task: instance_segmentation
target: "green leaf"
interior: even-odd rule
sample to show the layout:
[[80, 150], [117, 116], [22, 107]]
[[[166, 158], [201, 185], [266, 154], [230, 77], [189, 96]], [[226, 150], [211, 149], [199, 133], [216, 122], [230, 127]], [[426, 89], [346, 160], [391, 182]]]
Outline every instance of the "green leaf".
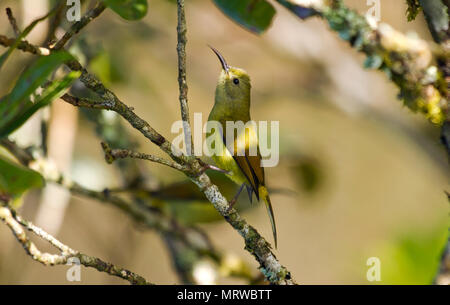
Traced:
[[43, 85], [49, 75], [60, 65], [64, 62], [74, 58], [67, 52], [55, 52], [48, 56], [41, 57], [32, 65], [26, 70], [22, 74], [19, 78], [11, 93], [0, 100], [0, 116], [2, 119], [0, 122], [0, 138], [4, 137], [20, 126], [34, 113], [40, 108], [48, 104], [55, 98], [65, 89], [69, 86], [72, 81], [79, 76], [79, 72], [69, 73], [63, 80], [52, 83], [34, 103], [30, 101], [30, 96], [38, 87]]
[[73, 71], [68, 74], [61, 80], [55, 81], [50, 84], [44, 91], [42, 95], [34, 103], [30, 101], [27, 102], [19, 114], [4, 125], [0, 123], [0, 139], [4, 136], [8, 135], [24, 124], [33, 114], [41, 108], [46, 106], [51, 103], [54, 99], [59, 98], [70, 85], [76, 79], [81, 75], [81, 71]]
[[18, 164], [7, 158], [1, 155], [0, 156], [0, 193], [2, 193], [12, 197], [12, 198], [16, 198], [27, 190], [31, 188], [42, 188], [45, 184], [44, 179], [39, 173], [32, 170], [28, 168]]
[[19, 35], [13, 44], [5, 53], [0, 56], [0, 69], [1, 69], [3, 65], [11, 54], [17, 47], [20, 43], [33, 29], [38, 23], [46, 19], [56, 12], [56, 6], [55, 9], [54, 9], [44, 16], [33, 21], [30, 25], [25, 28], [23, 32]]
[[123, 18], [127, 20], [138, 20], [143, 18], [147, 13], [148, 9], [148, 5], [147, 0], [103, 0], [104, 3], [116, 13]]
[[216, 5], [223, 13], [245, 28], [255, 33], [260, 34], [268, 29], [276, 12], [273, 6], [268, 2], [264, 0], [213, 0]]

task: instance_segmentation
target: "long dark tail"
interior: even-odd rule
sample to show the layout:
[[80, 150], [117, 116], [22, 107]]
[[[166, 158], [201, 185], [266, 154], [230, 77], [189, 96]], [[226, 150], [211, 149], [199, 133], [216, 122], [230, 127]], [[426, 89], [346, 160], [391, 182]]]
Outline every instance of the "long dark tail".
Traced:
[[262, 185], [258, 188], [259, 196], [265, 203], [267, 209], [271, 224], [273, 233], [275, 248], [277, 248], [277, 233], [275, 220], [273, 211], [269, 195], [266, 187]]

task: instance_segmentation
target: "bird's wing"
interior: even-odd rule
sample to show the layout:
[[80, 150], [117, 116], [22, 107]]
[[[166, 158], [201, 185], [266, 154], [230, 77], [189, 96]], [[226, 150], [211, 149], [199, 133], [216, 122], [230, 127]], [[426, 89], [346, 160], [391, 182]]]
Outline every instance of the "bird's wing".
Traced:
[[264, 184], [264, 169], [261, 165], [261, 156], [259, 151], [257, 134], [255, 128], [251, 127], [245, 129], [241, 134], [237, 134], [234, 138], [234, 145], [233, 158], [247, 179], [256, 196], [259, 201], [259, 186]]

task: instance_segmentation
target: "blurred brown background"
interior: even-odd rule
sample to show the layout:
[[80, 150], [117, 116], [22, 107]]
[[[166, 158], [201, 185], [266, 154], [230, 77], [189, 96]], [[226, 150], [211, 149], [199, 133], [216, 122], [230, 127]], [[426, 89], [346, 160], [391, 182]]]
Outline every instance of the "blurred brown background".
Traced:
[[[266, 170], [268, 185], [274, 188], [284, 187], [295, 191], [297, 195], [274, 194], [272, 200], [278, 225], [279, 239], [276, 255], [300, 284], [368, 284], [366, 260], [377, 256], [381, 262], [381, 284], [430, 283], [437, 269], [440, 252], [446, 242], [449, 206], [443, 190], [449, 190], [449, 169], [444, 151], [439, 142], [439, 131], [421, 116], [412, 113], [396, 99], [397, 90], [381, 72], [367, 71], [362, 68], [363, 58], [333, 34], [322, 20], [314, 19], [303, 22], [275, 3], [277, 14], [271, 28], [261, 36], [249, 33], [225, 17], [211, 1], [189, 0], [186, 5], [188, 28], [188, 77], [190, 112], [201, 112], [205, 121], [213, 103], [215, 84], [220, 68], [217, 58], [210, 52], [207, 43], [219, 49], [231, 65], [243, 68], [252, 76], [252, 115], [254, 120], [280, 120], [280, 164]], [[108, 69], [99, 69], [115, 93], [160, 132], [171, 139], [170, 126], [179, 116], [176, 58], [176, 6], [170, 1], [149, 1], [149, 14], [140, 22], [125, 22], [109, 10], [88, 26], [78, 37], [103, 52], [99, 60], [108, 62]], [[60, 240], [78, 250], [132, 270], [159, 284], [170, 284], [178, 282], [165, 247], [156, 232], [142, 230], [117, 209], [84, 198], [71, 197], [57, 235]], [[92, 125], [78, 114], [78, 125], [68, 121], [76, 112], [72, 106], [56, 102], [68, 125], [64, 127], [76, 131], [69, 171], [75, 181], [94, 189], [121, 185], [116, 170], [106, 164]], [[27, 256], [6, 226], [0, 224], [0, 284], [70, 284], [66, 279], [67, 266], [44, 267]], [[217, 248], [241, 257], [256, 269], [257, 263], [244, 249], [243, 240], [224, 220], [202, 223]], [[404, 33], [416, 34], [431, 41], [422, 14], [412, 23], [406, 22], [404, 1], [381, 0], [381, 20]], [[0, 0], [0, 28], [3, 34], [12, 35], [4, 10], [11, 6], [18, 20], [24, 20], [28, 14], [43, 15], [49, 2], [42, 0]], [[0, 75], [0, 96], [8, 91], [14, 83], [13, 77], [30, 57], [16, 51]], [[263, 204], [254, 204], [252, 208], [244, 211], [243, 216], [271, 241], [270, 224]], [[155, 178], [164, 184], [185, 179], [182, 175], [172, 170], [147, 162], [140, 162]], [[122, 284], [126, 282], [83, 267], [81, 284]], [[34, 191], [28, 194], [21, 211], [29, 220], [35, 220], [41, 193]], [[139, 134], [129, 129], [141, 143], [141, 152], [161, 154]], [[344, 1], [362, 13], [368, 10], [365, 0]], [[43, 23], [28, 40], [39, 43], [45, 27]], [[240, 280], [219, 278], [217, 283], [240, 283]], [[56, 144], [56, 150], [66, 151], [66, 144]], [[21, 139], [25, 142], [28, 132], [22, 132]], [[42, 243], [37, 243], [44, 250], [52, 250]]]

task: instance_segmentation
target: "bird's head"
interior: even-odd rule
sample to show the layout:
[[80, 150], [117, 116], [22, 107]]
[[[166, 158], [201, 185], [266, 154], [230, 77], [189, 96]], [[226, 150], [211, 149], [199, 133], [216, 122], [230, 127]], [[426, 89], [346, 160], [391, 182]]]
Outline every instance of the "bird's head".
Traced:
[[222, 70], [220, 74], [216, 90], [216, 94], [228, 100], [234, 101], [249, 100], [250, 96], [250, 88], [251, 90], [250, 78], [246, 71], [242, 69], [229, 66], [223, 56], [214, 48], [210, 47], [217, 56], [222, 66]]

